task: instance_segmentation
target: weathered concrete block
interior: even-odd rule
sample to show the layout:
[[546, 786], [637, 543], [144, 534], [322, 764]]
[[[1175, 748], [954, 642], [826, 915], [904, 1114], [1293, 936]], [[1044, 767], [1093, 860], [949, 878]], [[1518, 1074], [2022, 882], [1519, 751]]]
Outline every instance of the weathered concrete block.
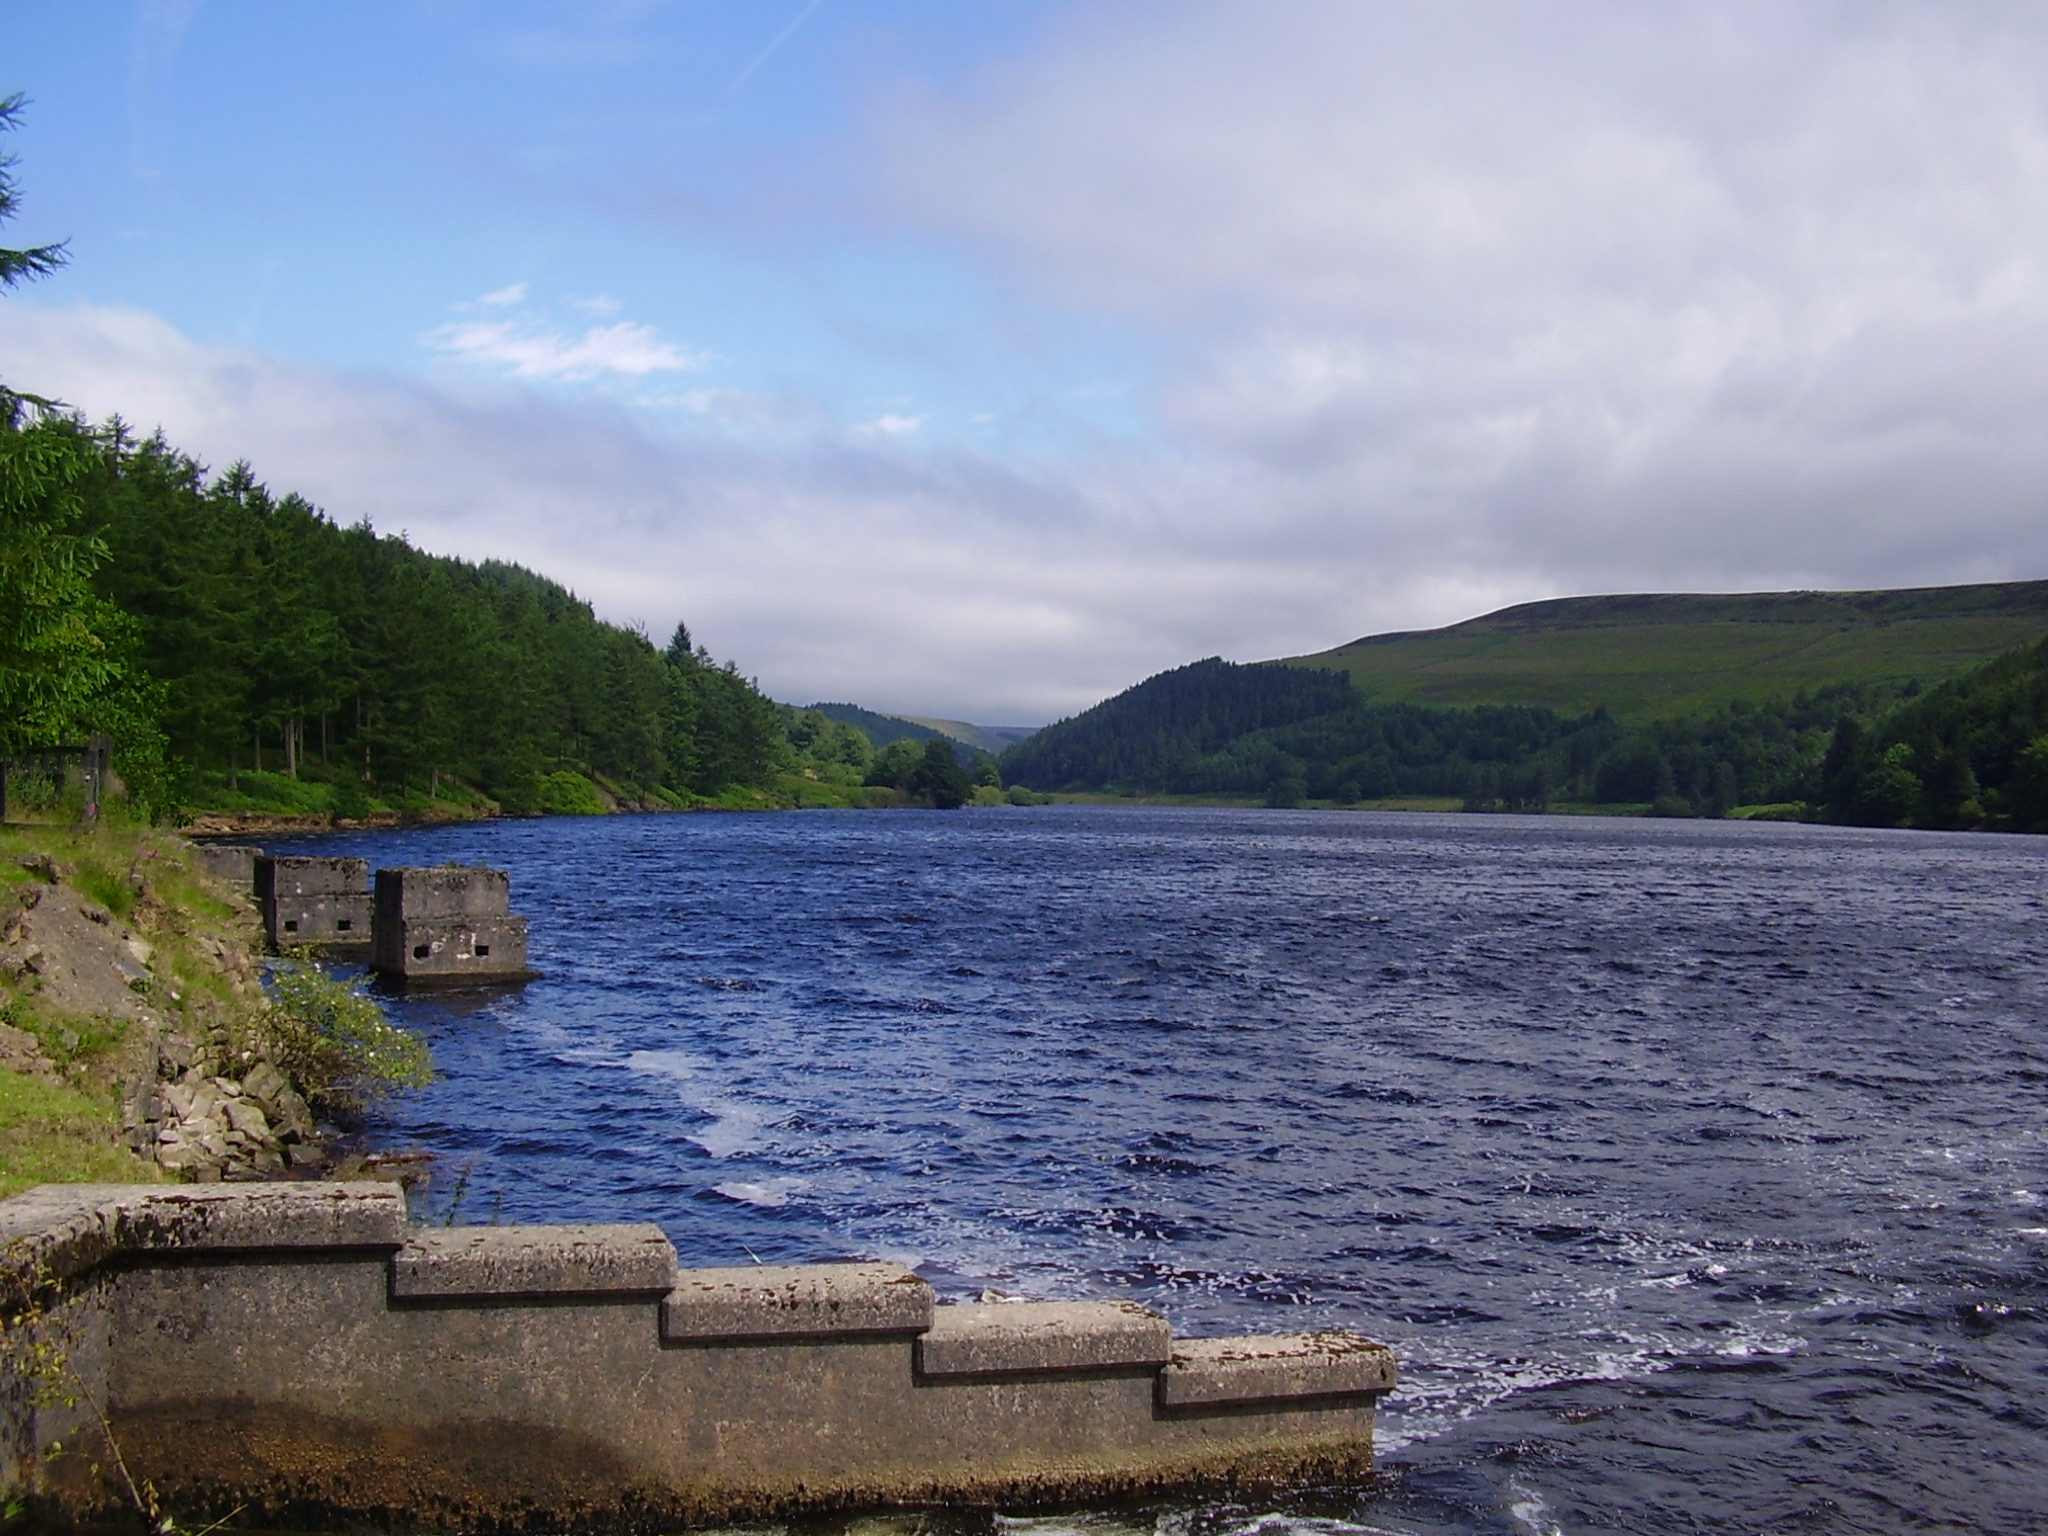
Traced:
[[453, 865], [428, 868], [395, 867], [377, 870], [372, 968], [387, 978], [422, 983], [517, 980], [528, 977], [526, 919], [508, 914], [509, 878], [504, 871]]
[[0, 1239], [12, 1262], [43, 1266], [54, 1278], [78, 1272], [121, 1250], [267, 1251], [318, 1248], [397, 1248], [406, 1235], [405, 1200], [400, 1186], [380, 1181], [200, 1186], [99, 1185], [42, 1186], [0, 1204]]
[[267, 938], [274, 949], [303, 943], [333, 948], [368, 946], [371, 936], [371, 908], [368, 861], [360, 858], [261, 855], [255, 860], [255, 888]]
[[1161, 1366], [1173, 1355], [1171, 1331], [1166, 1319], [1131, 1301], [1003, 1303], [935, 1308], [931, 1329], [918, 1340], [917, 1369], [924, 1376], [976, 1375]]
[[394, 1299], [510, 1296], [537, 1297], [560, 1293], [659, 1294], [668, 1292], [677, 1281], [676, 1251], [658, 1226], [647, 1224], [453, 1228], [414, 1235], [392, 1258], [391, 1293]]
[[207, 875], [233, 890], [237, 895], [255, 898], [255, 863], [263, 854], [263, 850], [249, 845], [198, 843], [195, 847], [198, 862]]
[[502, 917], [509, 914], [509, 873], [483, 866], [448, 865], [428, 867], [392, 867], [377, 870], [376, 889], [380, 917], [388, 913], [410, 919], [445, 917]]
[[668, 1342], [859, 1335], [920, 1332], [931, 1326], [935, 1300], [931, 1287], [909, 1269], [892, 1263], [691, 1269], [680, 1273], [662, 1308], [661, 1335]]
[[527, 921], [519, 917], [379, 921], [372, 963], [375, 970], [388, 977], [419, 982], [512, 979], [529, 974], [526, 962]]
[[1387, 1392], [1396, 1385], [1396, 1361], [1391, 1349], [1342, 1331], [1307, 1334], [1178, 1340], [1159, 1379], [1159, 1402], [1166, 1407], [1188, 1407]]

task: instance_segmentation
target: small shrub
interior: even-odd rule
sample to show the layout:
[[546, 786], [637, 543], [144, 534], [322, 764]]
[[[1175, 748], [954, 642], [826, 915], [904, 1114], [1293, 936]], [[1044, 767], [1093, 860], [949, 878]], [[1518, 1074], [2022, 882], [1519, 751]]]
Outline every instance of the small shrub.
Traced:
[[346, 1110], [358, 1109], [393, 1088], [424, 1086], [435, 1078], [427, 1046], [418, 1036], [394, 1024], [359, 982], [345, 982], [329, 976], [304, 954], [295, 954], [275, 964], [267, 979], [273, 1004], [271, 1025], [282, 1068], [295, 1078], [309, 1099], [325, 1106]]

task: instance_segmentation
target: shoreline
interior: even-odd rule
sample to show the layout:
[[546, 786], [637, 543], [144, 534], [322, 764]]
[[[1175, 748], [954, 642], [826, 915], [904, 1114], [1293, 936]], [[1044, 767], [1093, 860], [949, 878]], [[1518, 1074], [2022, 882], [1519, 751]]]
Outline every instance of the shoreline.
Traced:
[[[242, 811], [198, 813], [175, 831], [192, 840], [243, 839], [257, 836], [406, 829], [547, 819], [543, 817], [511, 816], [497, 811], [439, 815], [380, 810], [358, 820], [323, 814]], [[1791, 806], [1735, 806], [1721, 817], [1659, 817], [1646, 805], [1560, 803], [1539, 811], [1468, 810], [1461, 802], [1445, 797], [1399, 797], [1386, 800], [1350, 803], [1312, 802], [1280, 809], [1332, 812], [1417, 813], [1492, 816], [1507, 814], [1571, 817], [1603, 816], [1630, 819], [1808, 821], [1812, 817]], [[1047, 796], [1046, 805], [1067, 805], [1234, 809], [1276, 809], [1254, 798], [1090, 793], [1061, 793]], [[734, 814], [831, 810], [906, 809], [902, 806], [773, 804], [746, 806], [709, 804], [689, 807], [643, 806], [588, 814], [595, 820], [636, 815]], [[976, 810], [1007, 807], [974, 806]]]

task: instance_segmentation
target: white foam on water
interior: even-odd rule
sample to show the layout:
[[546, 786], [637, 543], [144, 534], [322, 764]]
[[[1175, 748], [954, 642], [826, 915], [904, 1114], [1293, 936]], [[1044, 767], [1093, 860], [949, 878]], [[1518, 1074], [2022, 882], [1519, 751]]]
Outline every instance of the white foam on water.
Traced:
[[1149, 1536], [1156, 1528], [1153, 1521], [1122, 1517], [1113, 1513], [1082, 1511], [1045, 1516], [1008, 1516], [998, 1513], [994, 1522], [998, 1536]]
[[713, 1192], [733, 1201], [767, 1209], [779, 1208], [787, 1204], [792, 1196], [807, 1187], [803, 1179], [783, 1177], [756, 1181], [733, 1180], [712, 1186]]
[[1379, 1412], [1375, 1438], [1383, 1455], [1446, 1433], [1495, 1404], [1517, 1393], [1578, 1382], [1631, 1380], [1659, 1374], [1689, 1359], [1787, 1355], [1806, 1347], [1805, 1339], [1775, 1325], [1791, 1321], [1783, 1317], [1739, 1325], [1710, 1348], [1702, 1349], [1697, 1336], [1655, 1332], [1619, 1335], [1610, 1347], [1505, 1361], [1479, 1350], [1461, 1354], [1439, 1349], [1426, 1364], [1412, 1365], [1404, 1358], [1400, 1386]]
[[1510, 1517], [1523, 1530], [1534, 1536], [1563, 1536], [1562, 1527], [1550, 1516], [1546, 1502], [1541, 1494], [1528, 1488], [1517, 1478], [1510, 1481], [1509, 1490], [1513, 1498], [1508, 1511]]
[[686, 1138], [717, 1160], [758, 1149], [761, 1128], [769, 1113], [766, 1109], [734, 1100], [705, 1081], [709, 1065], [687, 1051], [671, 1049], [634, 1051], [624, 1061], [630, 1071], [671, 1079], [681, 1102], [689, 1109], [707, 1118], [711, 1124], [686, 1133]]
[[[1227, 1525], [1204, 1528], [1204, 1536], [1400, 1536], [1395, 1528], [1376, 1523], [1366, 1523], [1330, 1517], [1313, 1517], [1271, 1511], [1244, 1517]], [[1187, 1512], [1175, 1512], [1160, 1517], [1153, 1529], [1155, 1536], [1185, 1536], [1195, 1517]], [[1103, 1530], [1102, 1526], [1086, 1527], [1091, 1532]]]

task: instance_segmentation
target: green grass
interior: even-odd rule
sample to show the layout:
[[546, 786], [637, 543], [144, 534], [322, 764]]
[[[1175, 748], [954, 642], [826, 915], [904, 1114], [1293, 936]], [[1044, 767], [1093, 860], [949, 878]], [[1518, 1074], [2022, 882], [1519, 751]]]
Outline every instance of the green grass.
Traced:
[[154, 1168], [118, 1145], [119, 1117], [113, 1105], [87, 1093], [0, 1068], [0, 1198], [6, 1198], [38, 1184], [52, 1182], [145, 1182], [157, 1179]]
[[225, 774], [210, 772], [196, 776], [192, 796], [195, 806], [206, 810], [301, 815], [326, 815], [333, 806], [333, 786], [310, 777], [295, 779], [279, 773], [244, 770], [237, 775], [234, 788], [230, 788]]
[[1758, 702], [1839, 683], [1896, 685], [1945, 677], [2048, 634], [2048, 581], [1871, 593], [1679, 594], [1578, 598], [1523, 605], [1438, 630], [1372, 636], [1288, 663], [1344, 670], [1372, 700], [1452, 706], [1525, 703], [1577, 714], [1603, 704], [1618, 716], [1676, 716], [1738, 700]]

